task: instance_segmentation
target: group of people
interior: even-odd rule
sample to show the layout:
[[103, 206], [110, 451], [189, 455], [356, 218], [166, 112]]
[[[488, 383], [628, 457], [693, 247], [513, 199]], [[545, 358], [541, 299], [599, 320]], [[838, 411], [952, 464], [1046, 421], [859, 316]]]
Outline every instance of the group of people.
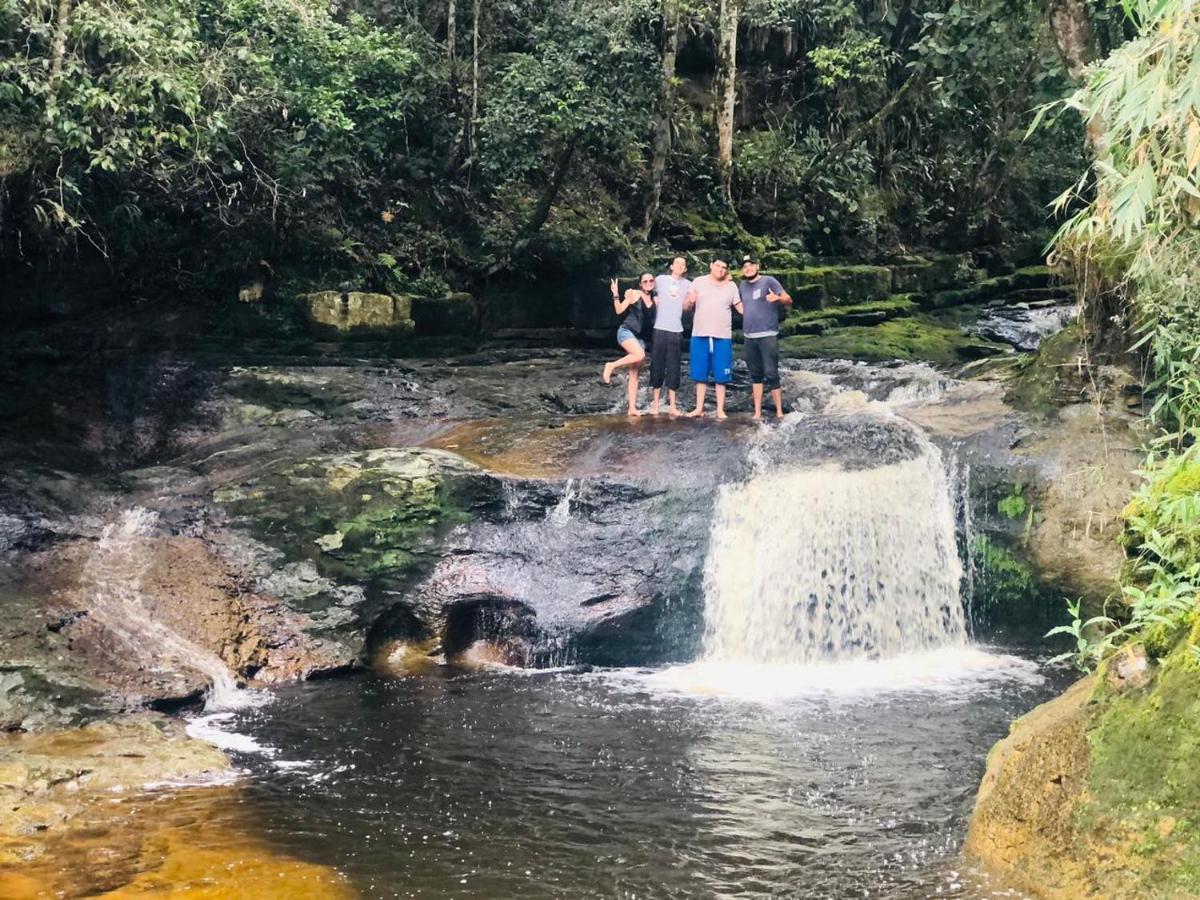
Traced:
[[668, 275], [641, 274], [638, 287], [629, 289], [620, 296], [617, 278], [611, 281], [613, 306], [621, 321], [616, 340], [626, 355], [605, 365], [602, 379], [608, 385], [617, 369], [628, 369], [628, 415], [643, 415], [637, 404], [640, 374], [649, 348], [652, 396], [650, 414], [659, 414], [663, 386], [667, 388], [669, 416], [680, 416], [676, 403], [680, 380], [684, 312], [695, 309], [689, 351], [689, 375], [695, 383], [696, 401], [688, 417], [703, 417], [708, 382], [715, 384], [716, 418], [725, 419], [726, 386], [733, 378], [732, 310], [743, 316], [744, 356], [752, 383], [754, 419], [761, 420], [764, 390], [770, 393], [777, 419], [783, 417], [778, 344], [779, 318], [793, 300], [776, 278], [761, 274], [757, 259], [747, 254], [742, 261], [740, 282], [732, 280], [727, 262], [718, 258], [711, 263], [709, 274], [691, 281], [687, 277], [687, 261], [679, 256], [672, 261]]

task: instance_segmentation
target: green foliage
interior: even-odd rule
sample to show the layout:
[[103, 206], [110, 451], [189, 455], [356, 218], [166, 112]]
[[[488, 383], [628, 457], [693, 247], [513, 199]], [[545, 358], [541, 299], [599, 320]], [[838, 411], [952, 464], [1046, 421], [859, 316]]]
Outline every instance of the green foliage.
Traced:
[[[458, 286], [493, 269], [597, 271], [663, 250], [639, 245], [662, 74], [663, 5], [655, 0], [544, 0], [481, 6], [477, 24], [470, 4], [457, 4], [453, 24], [443, 2], [348, 6], [299, 0], [70, 0], [60, 23], [58, 0], [1, 0], [0, 22], [0, 262], [49, 267], [56, 254], [92, 253], [112, 271], [209, 291], [268, 268], [281, 276], [272, 283], [396, 290], [427, 274]], [[840, 0], [749, 0], [741, 6], [738, 131], [735, 137], [735, 218], [722, 203], [713, 150], [711, 4], [682, 3], [685, 22], [657, 233], [661, 240], [688, 250], [688, 220], [705, 219], [740, 248], [788, 242], [799, 259], [815, 253], [862, 258], [909, 243], [967, 244], [1037, 220], [1071, 158], [1058, 132], [1020, 147], [1010, 141], [1014, 118], [1061, 77], [1041, 14], [1032, 3], [862, 5]], [[456, 28], [455, 53], [447, 53], [449, 28]]]
[[1061, 634], [1070, 637], [1074, 644], [1073, 649], [1055, 657], [1049, 662], [1053, 663], [1070, 660], [1081, 671], [1090, 671], [1112, 650], [1116, 633], [1113, 620], [1106, 616], [1097, 616], [1084, 620], [1081, 613], [1081, 600], [1067, 601], [1068, 614], [1071, 618], [1071, 623], [1052, 628], [1045, 636], [1049, 638]]
[[1139, 873], [1139, 895], [1162, 897], [1192, 897], [1200, 872], [1200, 833], [1197, 800], [1200, 795], [1200, 768], [1195, 765], [1200, 748], [1200, 696], [1196, 694], [1193, 654], [1182, 645], [1160, 663], [1153, 683], [1146, 690], [1103, 693], [1097, 697], [1088, 734], [1091, 760], [1085, 803], [1079, 814], [1083, 823], [1098, 832], [1113, 835], [1120, 849], [1116, 860]]
[[1013, 486], [1012, 492], [999, 500], [997, 504], [997, 510], [1000, 515], [1008, 519], [1016, 519], [1025, 515], [1028, 507], [1023, 492], [1023, 487], [1019, 484]]
[[[1061, 250], [1103, 270], [1125, 274], [1118, 296], [1150, 357], [1155, 378], [1148, 389], [1156, 398], [1150, 415], [1163, 430], [1142, 468], [1144, 485], [1126, 510], [1127, 542], [1133, 557], [1123, 582], [1124, 624], [1107, 636], [1108, 647], [1132, 636], [1168, 635], [1181, 630], [1197, 606], [1196, 583], [1200, 575], [1200, 467], [1196, 439], [1200, 434], [1200, 316], [1195, 300], [1200, 283], [1200, 76], [1200, 5], [1194, 0], [1129, 0], [1125, 9], [1138, 28], [1138, 36], [1099, 64], [1083, 87], [1061, 104], [1042, 108], [1033, 126], [1062, 107], [1078, 111], [1096, 136], [1096, 162], [1080, 182], [1056, 201], [1060, 209], [1079, 202], [1083, 207], [1063, 225], [1055, 240]], [[1105, 297], [1096, 294], [1084, 300], [1099, 306]]]
[[853, 33], [846, 36], [840, 45], [817, 47], [808, 54], [809, 59], [818, 74], [817, 83], [824, 87], [833, 87], [847, 83], [865, 85], [881, 85], [885, 80], [890, 54], [878, 35], [867, 36]]

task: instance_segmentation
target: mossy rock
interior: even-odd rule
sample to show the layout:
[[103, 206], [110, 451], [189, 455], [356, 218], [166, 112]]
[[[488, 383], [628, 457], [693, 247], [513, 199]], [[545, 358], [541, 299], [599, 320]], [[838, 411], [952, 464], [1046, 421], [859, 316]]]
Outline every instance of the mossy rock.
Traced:
[[975, 573], [973, 584], [974, 591], [973, 608], [976, 624], [1021, 626], [1036, 622], [1045, 622], [1054, 603], [1061, 603], [1056, 592], [1050, 597], [1040, 584], [1033, 566], [1026, 560], [1018, 544], [1000, 535], [990, 534], [977, 534], [971, 541], [969, 548]]
[[947, 327], [926, 316], [893, 318], [873, 326], [854, 326], [827, 328], [821, 334], [789, 336], [780, 341], [781, 355], [802, 358], [837, 358], [870, 361], [900, 360], [921, 360], [938, 363], [952, 363], [1010, 352], [1008, 347], [966, 335], [960, 329]]
[[892, 272], [887, 267], [867, 265], [846, 265], [842, 266], [813, 266], [796, 269], [785, 269], [767, 272], [775, 277], [802, 306], [812, 309], [811, 298], [817, 298], [816, 306], [824, 307], [837, 306], [847, 306], [885, 298], [892, 294]]
[[415, 328], [412, 315], [412, 298], [356, 291], [345, 293], [329, 290], [300, 295], [298, 301], [306, 315], [312, 332], [318, 337], [329, 340], [399, 338], [411, 336]]
[[1195, 763], [1200, 757], [1200, 666], [1184, 629], [1177, 636], [1174, 649], [1157, 667], [1156, 677], [1148, 688], [1119, 692], [1098, 692], [1087, 735], [1092, 763], [1087, 782], [1087, 798], [1076, 819], [1081, 832], [1096, 834], [1118, 845], [1126, 867], [1136, 873], [1141, 896], [1193, 896], [1200, 881], [1200, 767]]
[[887, 299], [843, 307], [802, 311], [791, 315], [782, 322], [780, 328], [781, 336], [821, 334], [831, 328], [858, 325], [874, 325], [895, 318], [911, 315], [917, 310], [918, 305], [911, 295], [897, 295]]
[[317, 457], [284, 466], [267, 475], [242, 484], [224, 486], [213, 497], [266, 541], [299, 558], [312, 558], [324, 574], [362, 580], [405, 577], [436, 550], [437, 538], [445, 529], [470, 520], [475, 512], [501, 503], [499, 482], [472, 464], [451, 452], [420, 448], [385, 448], [326, 457]]
[[1078, 362], [1083, 357], [1082, 340], [1082, 326], [1077, 322], [1073, 322], [1057, 333], [1044, 340], [1035, 353], [1021, 361], [1016, 375], [1010, 382], [1005, 397], [1005, 401], [1025, 411], [1047, 415], [1066, 405], [1081, 400], [1085, 390]]
[[433, 337], [456, 336], [468, 337], [476, 335], [479, 329], [479, 314], [473, 295], [466, 293], [450, 293], [439, 297], [412, 297], [410, 300], [416, 335], [420, 337]]
[[488, 291], [481, 295], [481, 317], [485, 331], [490, 333], [500, 329], [542, 329], [570, 327], [572, 308], [570, 284], [560, 281], [534, 281], [519, 287]]
[[1054, 276], [1053, 270], [1049, 266], [1043, 265], [1034, 265], [1017, 269], [1011, 276], [1006, 276], [1012, 279], [1013, 287], [1018, 290], [1045, 288], [1051, 286]]
[[968, 257], [958, 255], [941, 255], [930, 258], [912, 257], [889, 265], [892, 272], [892, 290], [898, 293], [918, 293], [927, 294], [950, 288], [961, 283], [970, 277], [970, 266]]

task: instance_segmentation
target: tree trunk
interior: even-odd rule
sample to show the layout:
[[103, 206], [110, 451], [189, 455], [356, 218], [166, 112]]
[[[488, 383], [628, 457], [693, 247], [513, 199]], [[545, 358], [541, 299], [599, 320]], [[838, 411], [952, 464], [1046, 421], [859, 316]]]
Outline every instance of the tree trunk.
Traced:
[[476, 143], [475, 132], [479, 109], [479, 23], [481, 11], [481, 0], [473, 0], [472, 17], [472, 81], [470, 110], [465, 129], [468, 159], [473, 160], [475, 156]]
[[682, 19], [679, 0], [663, 0], [662, 9], [661, 77], [656, 115], [656, 122], [649, 176], [650, 175], [641, 234], [642, 241], [648, 240], [657, 219], [666, 167], [671, 149], [671, 125], [675, 96], [676, 61], [682, 33]]
[[1100, 50], [1098, 38], [1089, 16], [1085, 0], [1050, 0], [1047, 11], [1050, 27], [1056, 46], [1070, 77], [1075, 80], [1079, 79], [1087, 65], [1099, 58]]
[[717, 153], [722, 199], [732, 211], [733, 148], [736, 96], [736, 65], [738, 14], [738, 0], [719, 0], [718, 13], [717, 77], [716, 84], [717, 101], [716, 124], [718, 142]]
[[60, 80], [65, 56], [67, 34], [70, 22], [71, 6], [71, 0], [59, 0], [56, 15], [52, 41], [50, 73], [50, 82], [52, 87], [57, 87]]
[[[1101, 57], [1101, 50], [1097, 33], [1092, 23], [1084, 0], [1050, 0], [1047, 12], [1051, 32], [1060, 56], [1069, 76], [1074, 80], [1080, 80], [1086, 67]], [[1086, 124], [1085, 138], [1089, 146], [1097, 156], [1103, 151], [1106, 138], [1106, 125], [1097, 116]]]
[[[457, 17], [456, 0], [448, 0], [446, 22], [446, 49], [451, 109], [452, 107], [463, 120], [464, 104], [458, 76], [458, 69], [456, 57]], [[451, 141], [446, 162], [447, 175], [456, 169], [463, 149], [465, 128], [465, 121]]]
[[486, 276], [490, 277], [507, 268], [513, 261], [521, 256], [547, 221], [555, 201], [568, 172], [577, 146], [577, 137], [572, 137], [558, 154], [551, 176], [528, 222], [522, 230], [521, 234], [512, 244], [507, 253], [486, 271]]

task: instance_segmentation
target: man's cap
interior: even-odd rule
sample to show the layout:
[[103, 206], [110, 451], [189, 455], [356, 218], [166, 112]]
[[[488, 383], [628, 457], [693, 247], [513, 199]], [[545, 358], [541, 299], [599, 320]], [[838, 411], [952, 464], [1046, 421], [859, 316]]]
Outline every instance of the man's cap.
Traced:
[[758, 261], [754, 255], [750, 254], [744, 254], [741, 260], [741, 263], [743, 266], [749, 263], [754, 264], [758, 264]]

